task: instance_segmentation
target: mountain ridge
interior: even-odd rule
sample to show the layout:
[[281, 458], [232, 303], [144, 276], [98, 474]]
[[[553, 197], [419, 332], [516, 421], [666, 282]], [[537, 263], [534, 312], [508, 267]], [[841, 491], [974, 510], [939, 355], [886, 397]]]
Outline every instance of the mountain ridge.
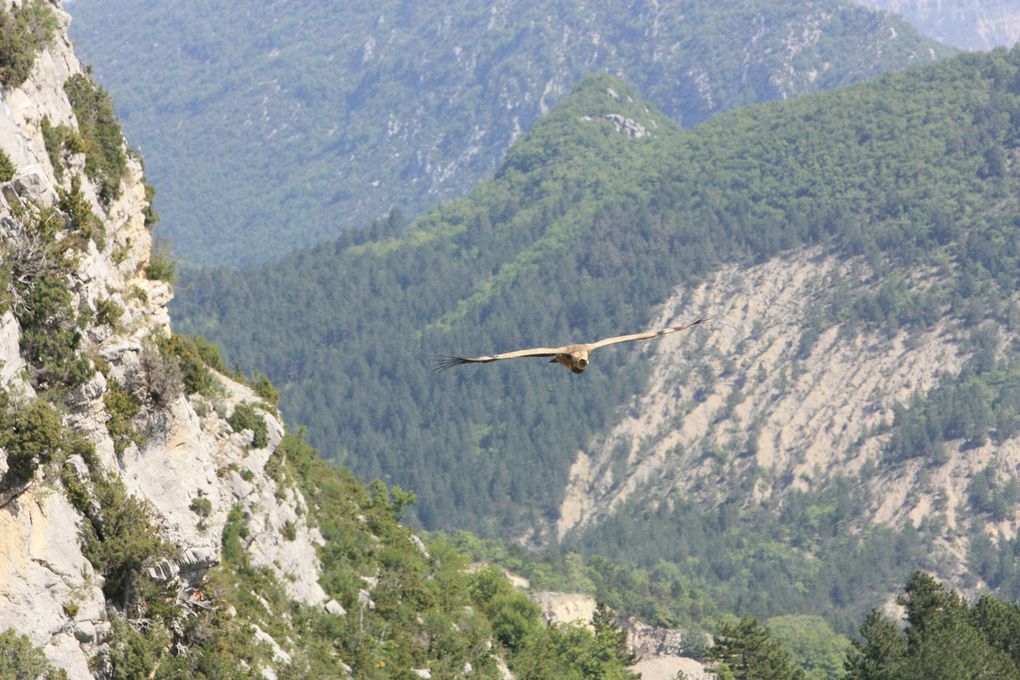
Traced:
[[[681, 2], [587, 4], [565, 2], [552, 13], [541, 7], [507, 0], [483, 7], [457, 0], [425, 6], [391, 2], [294, 10], [285, 4], [264, 3], [235, 14], [233, 6], [207, 4], [197, 8], [93, 0], [76, 6], [75, 36], [81, 50], [110, 88], [130, 135], [145, 149], [153, 182], [162, 188], [156, 205], [163, 216], [163, 232], [176, 243], [176, 254], [191, 264], [240, 264], [265, 261], [298, 245], [308, 245], [384, 216], [393, 206], [414, 217], [436, 202], [466, 195], [474, 183], [496, 171], [509, 144], [590, 72], [622, 73], [671, 117], [689, 126], [734, 106], [824, 89], [948, 54], [948, 49], [922, 38], [906, 23], [850, 4], [827, 0], [809, 3]], [[126, 33], [119, 29], [126, 16], [136, 29]], [[254, 197], [247, 186], [261, 187]]]

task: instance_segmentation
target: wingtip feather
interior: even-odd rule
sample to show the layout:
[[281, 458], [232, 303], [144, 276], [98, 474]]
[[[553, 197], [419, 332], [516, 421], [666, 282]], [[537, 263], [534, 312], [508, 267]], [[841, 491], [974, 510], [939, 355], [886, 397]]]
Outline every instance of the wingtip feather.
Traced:
[[447, 355], [434, 355], [434, 362], [433, 371], [437, 373], [444, 371], [454, 366], [460, 365], [469, 362], [462, 357]]

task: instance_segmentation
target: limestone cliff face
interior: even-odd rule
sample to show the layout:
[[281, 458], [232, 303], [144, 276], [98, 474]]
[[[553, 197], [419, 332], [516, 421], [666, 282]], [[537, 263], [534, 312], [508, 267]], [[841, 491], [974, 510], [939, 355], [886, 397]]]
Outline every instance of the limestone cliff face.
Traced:
[[[848, 477], [869, 493], [870, 505], [859, 509], [860, 524], [919, 525], [924, 519], [939, 519], [942, 545], [963, 573], [969, 540], [981, 531], [1010, 538], [1020, 529], [1020, 512], [1013, 507], [995, 524], [969, 507], [969, 487], [977, 472], [992, 468], [1003, 483], [1020, 476], [1020, 436], [995, 443], [951, 442], [938, 460], [916, 458], [892, 463], [887, 454], [895, 406], [957, 374], [969, 357], [957, 319], [944, 318], [928, 331], [892, 335], [866, 330], [852, 335], [837, 325], [822, 329], [811, 343], [805, 337], [813, 309], [840, 289], [849, 295], [872, 288], [865, 263], [803, 252], [752, 266], [725, 268], [695, 290], [681, 289], [662, 309], [657, 325], [667, 326], [691, 317], [692, 309], [712, 314], [711, 324], [690, 335], [668, 338], [643, 348], [652, 370], [651, 384], [603, 438], [577, 454], [556, 531], [559, 535], [600, 521], [631, 498], [668, 503], [673, 492], [711, 504], [734, 498], [744, 505], [798, 490], [818, 490], [837, 477]], [[1016, 328], [1000, 327], [1000, 349], [1016, 339]], [[916, 272], [916, 285], [922, 288], [938, 279], [935, 272]]]
[[[161, 582], [180, 589], [182, 599], [220, 557], [220, 537], [231, 508], [240, 507], [248, 517], [247, 545], [253, 564], [272, 568], [292, 599], [314, 605], [325, 605], [327, 597], [318, 583], [317, 531], [306, 526], [305, 500], [293, 488], [283, 489], [263, 470], [284, 433], [278, 414], [248, 387], [217, 374], [223, 390], [213, 399], [179, 393], [158, 408], [145, 406], [132, 423], [141, 435], [118, 451], [108, 425], [112, 416], [105, 399], [113, 383], [130, 385], [138, 380], [148, 347], [171, 332], [166, 306], [172, 294], [169, 284], [145, 276], [153, 241], [144, 221], [147, 202], [140, 161], [129, 155], [119, 197], [104, 205], [97, 186], [83, 175], [84, 155], [71, 153], [59, 181], [44, 142], [43, 123], [78, 130], [78, 122], [63, 85], [82, 69], [65, 34], [69, 20], [57, 0], [49, 6], [59, 23], [55, 36], [36, 58], [26, 83], [0, 92], [0, 148], [15, 165], [15, 177], [0, 186], [0, 255], [12, 247], [18, 209], [44, 210], [58, 204], [58, 189], [69, 190], [73, 176], [82, 177], [81, 191], [106, 233], [101, 247], [90, 239], [75, 257], [66, 281], [74, 309], [83, 320], [78, 354], [103, 369], [65, 394], [50, 398], [66, 429], [83, 435], [95, 448], [96, 465], [151, 508], [155, 527], [172, 548], [170, 557], [144, 567]], [[72, 678], [91, 677], [102, 661], [111, 626], [108, 608], [118, 605], [103, 597], [103, 578], [84, 554], [79, 536], [85, 517], [68, 498], [61, 483], [42, 464], [27, 483], [0, 491], [0, 631], [12, 628], [25, 635]], [[15, 403], [26, 404], [37, 398], [31, 377], [33, 365], [20, 349], [22, 330], [15, 312], [8, 308], [0, 317], [0, 383]], [[250, 430], [236, 432], [226, 419], [239, 403], [262, 403], [267, 432], [265, 445], [256, 447]], [[102, 322], [102, 309], [122, 309], [116, 323]], [[85, 461], [73, 454], [66, 464], [84, 475]], [[0, 448], [0, 473], [9, 469], [8, 452]]]

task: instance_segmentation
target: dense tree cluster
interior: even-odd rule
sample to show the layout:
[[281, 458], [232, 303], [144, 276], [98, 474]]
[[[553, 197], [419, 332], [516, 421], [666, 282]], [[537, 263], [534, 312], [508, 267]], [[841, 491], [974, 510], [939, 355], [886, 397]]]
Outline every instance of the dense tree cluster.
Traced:
[[810, 678], [840, 678], [844, 680], [1008, 680], [1020, 677], [1020, 605], [985, 595], [972, 604], [925, 572], [914, 572], [897, 601], [904, 611], [904, 623], [894, 621], [873, 608], [865, 617], [847, 651], [841, 669], [806, 669], [804, 653], [794, 649], [788, 640], [782, 643], [775, 628], [749, 616], [721, 622], [717, 627], [715, 641], [705, 654], [709, 667], [723, 680], [806, 680]]
[[918, 571], [908, 582], [898, 603], [905, 608], [906, 628], [902, 631], [897, 624], [873, 610], [860, 626], [860, 639], [854, 642], [846, 662], [846, 680], [955, 680], [961, 678], [1007, 680], [1020, 677], [1020, 605], [985, 596], [971, 606], [958, 594], [924, 573]]
[[[586, 555], [587, 573], [601, 599], [650, 620], [666, 624], [692, 624], [707, 613], [725, 611], [741, 612], [764, 618], [794, 612], [824, 614], [844, 632], [885, 593], [892, 591], [913, 569], [940, 567], [932, 549], [933, 530], [908, 526], [898, 530], [882, 527], [851, 531], [857, 509], [869, 499], [845, 479], [820, 492], [792, 492], [782, 501], [749, 508], [738, 501], [724, 503], [714, 510], [707, 510], [699, 503], [676, 496], [668, 503], [630, 502], [602, 523], [566, 541], [565, 546]], [[633, 587], [643, 570], [653, 574], [658, 596], [647, 598], [647, 589]]]

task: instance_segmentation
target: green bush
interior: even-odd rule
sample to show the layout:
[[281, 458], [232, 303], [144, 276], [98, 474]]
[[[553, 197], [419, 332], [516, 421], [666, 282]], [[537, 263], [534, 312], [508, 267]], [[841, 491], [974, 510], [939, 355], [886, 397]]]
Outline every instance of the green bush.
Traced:
[[155, 227], [159, 220], [159, 216], [154, 207], [155, 193], [154, 187], [147, 182], [143, 182], [146, 201], [146, 206], [144, 212], [144, 223], [147, 229], [151, 230]]
[[45, 655], [40, 649], [33, 646], [29, 638], [11, 628], [0, 633], [0, 678], [16, 680], [35, 678], [42, 676], [46, 678], [56, 678]]
[[235, 432], [241, 432], [246, 429], [251, 430], [253, 434], [250, 446], [257, 448], [264, 448], [268, 443], [268, 431], [264, 417], [252, 403], [243, 403], [236, 406], [228, 421]]
[[13, 89], [24, 83], [30, 73], [39, 52], [52, 40], [58, 25], [56, 17], [42, 0], [34, 0], [7, 11], [0, 11], [0, 86], [6, 89]]
[[17, 307], [16, 314], [22, 326], [20, 349], [34, 370], [34, 383], [45, 388], [60, 385], [70, 390], [85, 382], [95, 373], [87, 357], [79, 355], [77, 351], [81, 341], [81, 334], [75, 323], [77, 316], [72, 307], [73, 300], [63, 273], [59, 270], [45, 272], [34, 279], [32, 287], [24, 289], [25, 304]]
[[6, 403], [0, 415], [0, 447], [6, 451], [8, 469], [2, 482], [3, 486], [8, 488], [22, 484], [30, 480], [40, 464], [45, 464], [63, 448], [63, 437], [60, 417], [47, 402], [38, 399], [23, 407], [12, 409]]
[[143, 348], [140, 364], [146, 400], [158, 408], [168, 408], [175, 399], [181, 394], [183, 385], [183, 378], [179, 360], [174, 355], [163, 352], [158, 346], [147, 345]]
[[165, 241], [157, 240], [153, 243], [149, 262], [145, 269], [146, 278], [150, 280], [158, 280], [172, 283], [176, 274], [176, 264], [169, 251], [169, 247]]
[[115, 452], [119, 455], [125, 450], [128, 444], [133, 443], [140, 446], [144, 440], [142, 433], [134, 422], [134, 418], [141, 412], [141, 403], [139, 399], [125, 389], [115, 380], [111, 380], [103, 397], [109, 419], [106, 424], [107, 430], [113, 440]]
[[105, 298], [98, 301], [96, 305], [96, 321], [100, 324], [115, 326], [124, 312], [124, 308], [111, 298]]
[[257, 371], [250, 381], [250, 385], [259, 396], [274, 406], [278, 406], [279, 396], [279, 392], [272, 384], [267, 375]]
[[93, 240], [101, 251], [105, 248], [106, 234], [102, 223], [95, 215], [92, 210], [92, 206], [81, 190], [81, 175], [75, 175], [71, 181], [71, 186], [69, 190], [58, 187], [59, 207], [69, 218], [72, 230], [83, 238]]
[[121, 614], [109, 617], [112, 628], [108, 659], [112, 668], [111, 677], [138, 680], [153, 677], [170, 642], [170, 636], [164, 627], [157, 625], [148, 626], [145, 630], [135, 630]]
[[65, 222], [65, 217], [54, 208], [22, 209], [13, 215], [18, 222], [17, 235], [8, 241], [3, 264], [9, 280], [6, 291], [22, 329], [19, 348], [31, 367], [33, 386], [44, 389], [60, 386], [71, 390], [93, 376], [94, 370], [88, 358], [77, 353], [81, 340], [79, 318], [69, 289], [68, 278], [74, 256], [67, 240], [58, 242], [57, 237]]
[[16, 167], [6, 152], [0, 149], [0, 182], [8, 182], [16, 175]]
[[89, 73], [77, 74], [68, 79], [64, 86], [77, 120], [80, 133], [84, 140], [86, 157], [85, 170], [87, 176], [97, 184], [99, 199], [106, 207], [120, 195], [121, 181], [127, 170], [127, 160], [121, 128], [115, 114], [112, 101], [108, 94]]
[[179, 362], [185, 391], [189, 394], [199, 393], [211, 397], [217, 386], [217, 382], [209, 370], [210, 366], [222, 371], [222, 361], [216, 348], [200, 338], [174, 334], [168, 337], [157, 340], [157, 345], [163, 354], [175, 357]]
[[207, 518], [212, 512], [212, 504], [209, 499], [201, 497], [194, 497], [189, 507], [194, 513], [203, 518]]
[[122, 607], [134, 605], [148, 609], [158, 598], [152, 596], [154, 588], [142, 569], [171, 554], [170, 546], [165, 543], [156, 529], [150, 507], [143, 501], [129, 495], [119, 478], [108, 478], [104, 475], [93, 475], [93, 485], [99, 510], [90, 514], [90, 522], [84, 524], [82, 531], [83, 552], [97, 571], [104, 576], [103, 591], [108, 600]]
[[222, 535], [221, 541], [223, 557], [225, 561], [235, 565], [240, 565], [244, 563], [245, 559], [244, 545], [243, 541], [248, 537], [249, 532], [243, 508], [239, 505], [235, 505], [230, 511]]
[[75, 153], [85, 153], [86, 143], [77, 130], [65, 125], [53, 126], [47, 116], [43, 116], [41, 123], [42, 133], [46, 149], [57, 181], [62, 183], [65, 169], [64, 164], [64, 152]]

